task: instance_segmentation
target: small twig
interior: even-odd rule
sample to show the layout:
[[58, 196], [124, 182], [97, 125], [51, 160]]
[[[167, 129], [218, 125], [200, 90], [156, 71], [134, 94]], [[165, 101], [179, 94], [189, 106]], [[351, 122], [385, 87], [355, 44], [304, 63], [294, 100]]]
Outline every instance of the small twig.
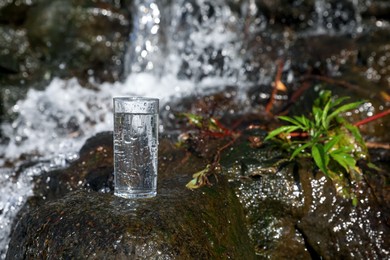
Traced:
[[223, 146], [218, 149], [214, 158], [213, 166], [214, 165], [215, 165], [219, 163], [220, 159], [221, 152], [234, 144], [238, 137], [238, 136], [234, 137], [233, 136], [232, 140], [231, 140]]
[[384, 143], [370, 142], [366, 142], [366, 147], [372, 149], [381, 149], [390, 150], [390, 144], [388, 143]]
[[216, 170], [220, 167], [219, 162], [220, 162], [220, 158], [222, 151], [233, 145], [237, 139], [239, 135], [235, 135], [237, 136], [232, 136], [232, 139], [227, 143], [223, 146], [219, 148], [216, 152], [213, 162], [210, 164], [210, 168], [209, 169], [204, 177], [205, 178], [204, 180], [209, 186], [210, 184], [210, 183], [207, 177], [211, 175], [212, 174], [214, 174], [215, 177], [217, 182], [218, 182], [218, 178], [216, 174]]

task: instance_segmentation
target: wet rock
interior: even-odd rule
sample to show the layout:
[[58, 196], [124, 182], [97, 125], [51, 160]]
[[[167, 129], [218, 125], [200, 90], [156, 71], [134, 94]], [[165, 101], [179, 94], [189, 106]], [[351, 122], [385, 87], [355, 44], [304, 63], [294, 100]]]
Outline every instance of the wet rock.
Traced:
[[358, 65], [362, 66], [361, 67], [361, 73], [365, 76], [367, 80], [373, 83], [390, 88], [390, 47], [389, 40], [390, 42], [390, 37], [388, 33], [388, 28], [373, 30], [369, 33], [363, 35], [358, 38], [357, 43], [359, 47], [359, 51], [357, 59]]
[[363, 11], [363, 16], [370, 18], [374, 17], [378, 19], [383, 19], [389, 21], [390, 19], [390, 4], [388, 1], [384, 0], [380, 0], [378, 1], [374, 1], [368, 4], [368, 6], [364, 12]]
[[6, 86], [40, 83], [43, 87], [52, 77], [78, 77], [85, 86], [91, 76], [98, 82], [107, 81], [117, 81], [121, 75], [123, 55], [130, 30], [130, 1], [91, 1], [85, 0], [59, 1], [35, 0], [22, 2], [14, 1], [9, 1], [0, 5], [0, 44], [2, 48], [0, 55], [1, 60], [7, 59], [6, 65], [0, 63], [0, 73], [6, 76], [1, 78], [1, 83]]
[[328, 75], [335, 75], [340, 68], [340, 65], [346, 60], [355, 58], [357, 51], [357, 47], [354, 41], [349, 37], [345, 35], [330, 36], [330, 35], [325, 34], [323, 35], [315, 35], [308, 37], [302, 37], [297, 39], [291, 47], [291, 55], [294, 59], [294, 69], [301, 70], [306, 66], [306, 71], [312, 70], [314, 73], [319, 72]]
[[[124, 200], [112, 196], [112, 133], [103, 133], [88, 141], [80, 153], [80, 158], [66, 169], [49, 172], [35, 179], [34, 195], [20, 213], [21, 219], [13, 235], [8, 257], [19, 256], [70, 256], [78, 254], [99, 258], [106, 256], [134, 256], [143, 255], [174, 258], [179, 255], [191, 258], [245, 257], [250, 259], [254, 250], [260, 258], [291, 258], [316, 259], [389, 258], [388, 242], [385, 238], [389, 231], [388, 153], [380, 151], [372, 158], [385, 172], [368, 172], [358, 206], [354, 208], [351, 203], [335, 196], [334, 188], [324, 176], [316, 171], [309, 162], [279, 164], [280, 160], [289, 158], [279, 151], [248, 142], [248, 140], [263, 139], [266, 131], [245, 133], [222, 158], [223, 171], [214, 186], [191, 192], [183, 188], [194, 172], [202, 170], [224, 140], [196, 139], [191, 145], [196, 154], [186, 158], [186, 152], [174, 146], [172, 139], [165, 136], [160, 145], [159, 196], [146, 202], [138, 202], [130, 211]], [[188, 124], [177, 122], [179, 113], [185, 111], [218, 116], [227, 127], [240, 123], [239, 130], [260, 122], [265, 129], [272, 129], [270, 115], [261, 110], [268, 102], [279, 57], [286, 61], [281, 80], [288, 85], [290, 93], [279, 96], [281, 103], [305, 83], [311, 88], [300, 100], [289, 112], [310, 112], [310, 106], [319, 88], [332, 88], [339, 96], [347, 95], [357, 99], [369, 99], [364, 112], [375, 112], [386, 109], [386, 103], [379, 95], [389, 85], [388, 32], [387, 28], [370, 32], [327, 35], [305, 34], [305, 30], [318, 28], [314, 1], [288, 1], [292, 3], [305, 2], [302, 9], [296, 5], [290, 8], [278, 5], [279, 1], [255, 1], [259, 8], [253, 18], [254, 28], [248, 28], [242, 55], [246, 57], [244, 65], [249, 80], [254, 86], [248, 94], [249, 100], [237, 105], [239, 87], [229, 87], [223, 92], [195, 102], [193, 96], [184, 101], [168, 104], [163, 112], [168, 120], [167, 130], [189, 128]], [[0, 15], [0, 45], [6, 47], [0, 53], [1, 82], [6, 82], [0, 90], [1, 99], [6, 101], [7, 107], [17, 100], [15, 83], [25, 84], [35, 78], [49, 80], [53, 75], [78, 76], [83, 84], [90, 75], [100, 80], [116, 80], [119, 75], [109, 71], [121, 67], [118, 53], [122, 52], [129, 28], [129, 18], [123, 10], [123, 1], [32, 1], [32, 5], [0, 7], [1, 15], [12, 11], [26, 18]], [[345, 14], [351, 21], [329, 14], [324, 18], [322, 26], [331, 26], [337, 32], [348, 26], [357, 26], [358, 19], [351, 1], [325, 1], [331, 5], [326, 8]], [[390, 120], [382, 119], [362, 128], [371, 140], [388, 142]], [[223, 66], [219, 54], [209, 62], [217, 67]], [[367, 117], [368, 113], [355, 112], [349, 120]], [[66, 14], [60, 21], [48, 13]], [[301, 79], [306, 74], [325, 78]], [[70, 36], [63, 42], [57, 40], [62, 35]], [[354, 88], [347, 88], [345, 82], [355, 84]], [[145, 219], [145, 224], [139, 220], [140, 216]], [[322, 87], [313, 87], [322, 82]]]
[[[386, 236], [390, 233], [388, 200], [390, 196], [386, 186], [390, 178], [388, 168], [388, 153], [379, 153], [373, 156], [374, 163], [385, 171], [379, 173], [362, 166], [366, 175], [361, 188], [358, 205], [354, 207], [351, 202], [337, 196], [333, 185], [324, 175], [316, 170], [310, 160], [288, 161], [288, 155], [271, 145], [254, 145], [252, 136], [263, 139], [267, 132], [259, 128], [242, 130], [241, 136], [221, 155], [222, 172], [217, 175], [218, 180], [210, 176], [213, 186], [191, 191], [184, 187], [193, 174], [205, 168], [220, 147], [230, 140], [210, 138], [204, 140], [206, 153], [192, 155], [174, 145], [177, 135], [161, 136], [159, 150], [159, 169], [158, 196], [152, 199], [132, 202], [113, 196], [112, 175], [112, 132], [101, 133], [87, 141], [80, 153], [80, 158], [66, 169], [53, 171], [36, 178], [34, 194], [20, 213], [20, 218], [14, 229], [8, 253], [8, 258], [23, 256], [35, 257], [42, 254], [53, 257], [66, 257], [147, 256], [170, 258], [241, 258], [250, 259], [255, 257], [277, 259], [289, 257], [299, 259], [319, 259], [387, 258], [389, 245]], [[203, 105], [219, 95], [211, 95], [208, 99], [194, 103]], [[181, 104], [190, 108], [191, 104]]]
[[30, 11], [27, 18], [26, 27], [31, 47], [41, 53], [41, 59], [48, 60], [55, 66], [59, 67], [59, 72], [66, 76], [71, 70], [75, 73], [71, 76], [75, 76], [87, 81], [89, 77], [93, 77], [100, 81], [114, 81], [119, 79], [119, 74], [121, 70], [121, 55], [124, 51], [130, 26], [129, 17], [129, 13], [107, 3], [83, 1], [66, 2], [60, 1], [50, 1], [39, 4]]
[[390, 231], [387, 201], [389, 194], [386, 188], [389, 177], [388, 170], [377, 173], [365, 168], [366, 180], [361, 188], [358, 205], [354, 207], [351, 202], [336, 195], [333, 184], [321, 173], [316, 170], [310, 160], [302, 160], [294, 163], [286, 160], [287, 156], [271, 147], [253, 148], [247, 143], [241, 143], [241, 146], [235, 146], [233, 150], [227, 154], [223, 164], [227, 167], [226, 172], [231, 175], [231, 180], [236, 186], [237, 195], [246, 210], [249, 223], [249, 233], [256, 246], [256, 253], [263, 258], [278, 259], [294, 256], [298, 256], [302, 259], [339, 259], [372, 258], [383, 259], [388, 257], [389, 242], [386, 238]]
[[284, 26], [288, 26], [298, 30], [306, 29], [312, 24], [315, 17], [315, 10], [314, 1], [312, 0], [294, 1], [296, 0], [288, 1], [289, 8], [286, 8], [284, 1], [260, 0], [256, 1], [259, 14], [265, 16], [270, 24], [278, 24]]
[[106, 192], [113, 190], [113, 167], [112, 132], [102, 132], [87, 140], [85, 144], [80, 151], [80, 158], [69, 166], [66, 170], [60, 169], [44, 173], [35, 179], [34, 193], [35, 195], [30, 199], [34, 204], [40, 204], [46, 201], [61, 198], [68, 193], [76, 190], [84, 188], [88, 190]]
[[[323, 176], [318, 175], [313, 177], [310, 172], [300, 171], [301, 178], [307, 178], [310, 182], [311, 186], [305, 196], [310, 195], [312, 199], [309, 204], [310, 207], [306, 209], [304, 214], [297, 224], [297, 228], [301, 231], [308, 245], [319, 255], [326, 259], [361, 259], [365, 258], [380, 259], [385, 259], [389, 257], [390, 253], [388, 250], [390, 243], [387, 238], [390, 231], [387, 202], [378, 200], [378, 194], [373, 193], [371, 178], [379, 173], [372, 173], [368, 170], [364, 171], [369, 182], [363, 184], [359, 197], [359, 204], [355, 207], [351, 206], [351, 203], [333, 195], [335, 192], [331, 183]], [[388, 191], [382, 190], [381, 196], [390, 196]], [[387, 172], [379, 172], [385, 179], [389, 177]], [[386, 184], [383, 182], [378, 185], [381, 189], [385, 188]]]
[[[179, 197], [176, 191], [166, 190], [156, 198], [144, 201], [134, 202], [115, 197], [111, 194], [105, 194], [93, 192], [78, 191], [70, 193], [62, 199], [50, 202], [38, 209], [23, 217], [16, 228], [7, 257], [8, 259], [23, 258], [34, 258], [42, 256], [57, 258], [127, 258], [142, 259], [146, 258], [173, 259], [180, 257], [189, 259], [232, 258], [242, 257], [253, 260], [254, 256], [244, 230], [242, 212], [234, 210], [239, 203], [232, 200], [232, 194], [228, 195], [220, 186], [218, 190], [208, 191], [204, 194], [187, 191]], [[219, 208], [218, 212], [211, 211], [210, 206]]]
[[[105, 131], [107, 132], [103, 132], [99, 133], [92, 137], [86, 140], [86, 141], [82, 148], [81, 148], [79, 153], [80, 157], [88, 156], [89, 155], [95, 151], [103, 149], [107, 149], [112, 147], [113, 143], [113, 133], [110, 131]], [[112, 152], [112, 149], [110, 149], [109, 152]]]
[[[181, 258], [190, 259], [239, 258], [255, 259], [253, 247], [246, 231], [244, 212], [235, 194], [224, 177], [220, 176], [217, 185], [197, 191], [190, 191], [184, 187], [195, 168], [204, 167], [203, 160], [194, 158], [184, 162], [185, 153], [174, 148], [173, 144], [166, 140], [160, 140], [158, 196], [152, 199], [133, 201], [115, 197], [112, 192], [112, 179], [107, 180], [103, 176], [112, 176], [112, 150], [106, 159], [103, 150], [113, 149], [103, 144], [110, 144], [110, 133], [106, 133], [89, 140], [80, 159], [65, 170], [52, 172], [42, 177], [35, 190], [35, 198], [30, 199], [13, 233], [7, 255], [7, 259], [24, 258], [34, 258], [42, 256], [53, 258], [81, 257], [100, 258], [146, 258], [173, 259]], [[109, 185], [104, 190], [100, 189], [104, 182]], [[101, 146], [95, 147], [99, 140], [103, 142]], [[98, 174], [103, 171], [107, 174]], [[48, 175], [50, 179], [46, 182]]]

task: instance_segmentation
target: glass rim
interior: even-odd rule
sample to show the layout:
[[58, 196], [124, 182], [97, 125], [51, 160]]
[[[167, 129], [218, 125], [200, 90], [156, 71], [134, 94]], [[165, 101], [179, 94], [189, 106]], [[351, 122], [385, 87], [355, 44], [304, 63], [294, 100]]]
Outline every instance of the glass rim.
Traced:
[[157, 102], [160, 100], [157, 98], [146, 97], [140, 96], [120, 96], [118, 97], [113, 97], [113, 100], [116, 101], [148, 101], [153, 102], [151, 101]]

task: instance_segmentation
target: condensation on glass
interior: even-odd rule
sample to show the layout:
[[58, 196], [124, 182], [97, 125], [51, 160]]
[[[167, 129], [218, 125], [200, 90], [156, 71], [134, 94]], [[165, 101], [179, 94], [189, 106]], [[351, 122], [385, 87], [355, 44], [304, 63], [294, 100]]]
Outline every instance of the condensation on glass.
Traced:
[[156, 196], [157, 192], [158, 143], [158, 122], [159, 100], [154, 98], [136, 97], [115, 97], [114, 101], [114, 185], [115, 189], [114, 194], [121, 197], [128, 198], [148, 198]]

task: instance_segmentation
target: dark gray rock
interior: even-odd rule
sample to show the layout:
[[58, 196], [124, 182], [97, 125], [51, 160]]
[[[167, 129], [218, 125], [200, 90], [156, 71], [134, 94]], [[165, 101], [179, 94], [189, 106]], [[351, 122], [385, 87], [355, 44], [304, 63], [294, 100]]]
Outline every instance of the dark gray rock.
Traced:
[[[112, 134], [108, 132], [88, 141], [81, 158], [67, 169], [50, 172], [38, 178], [35, 190], [36, 196], [30, 199], [20, 214], [22, 216], [15, 227], [7, 255], [7, 259], [35, 258], [43, 256], [55, 259], [72, 258], [97, 258], [101, 259], [124, 258], [142, 259], [146, 258], [167, 259], [201, 259], [236, 258], [255, 259], [254, 250], [245, 225], [245, 215], [234, 191], [224, 177], [220, 176], [217, 185], [192, 192], [185, 187], [194, 169], [204, 167], [203, 160], [191, 160], [180, 164], [186, 154], [174, 148], [170, 142], [160, 141], [160, 158], [158, 196], [151, 199], [133, 201], [115, 197], [112, 192], [112, 150], [110, 139]], [[101, 146], [93, 145], [99, 141], [103, 141]]]
[[[257, 255], [267, 259], [283, 259], [289, 257], [296, 259], [384, 259], [389, 258], [389, 250], [390, 243], [387, 238], [390, 233], [388, 203], [390, 194], [388, 188], [389, 172], [385, 162], [375, 162], [384, 171], [378, 172], [363, 167], [365, 178], [361, 185], [359, 193], [359, 202], [357, 206], [353, 206], [350, 200], [343, 199], [336, 194], [334, 186], [322, 173], [317, 171], [310, 160], [302, 160], [295, 162], [280, 160], [286, 157], [269, 147], [254, 149], [247, 144], [243, 143], [229, 153], [227, 158], [228, 172], [235, 181], [237, 194], [242, 204], [246, 210], [249, 223], [249, 233], [255, 244]], [[388, 153], [382, 160], [389, 161]], [[237, 176], [242, 177], [238, 181]]]
[[111, 82], [119, 80], [122, 70], [122, 61], [131, 27], [131, 1], [93, 1], [85, 0], [63, 1], [34, 0], [27, 3], [17, 3], [17, 1], [9, 1], [0, 5], [0, 43], [1, 49], [0, 56], [1, 60], [0, 67], [0, 83], [6, 87], [15, 85], [19, 86], [25, 84], [30, 85], [38, 84], [43, 86], [53, 77], [78, 77], [85, 86], [90, 76], [99, 82], [107, 81]]
[[191, 191], [184, 187], [194, 173], [203, 169], [211, 155], [225, 141], [209, 139], [203, 148], [210, 151], [199, 156], [189, 156], [173, 144], [170, 137], [161, 137], [159, 151], [159, 171], [158, 194], [156, 198], [136, 201], [127, 200], [113, 196], [112, 175], [112, 136], [110, 132], [102, 133], [87, 141], [80, 159], [66, 169], [53, 171], [36, 178], [35, 195], [30, 199], [21, 212], [10, 242], [7, 258], [34, 258], [44, 255], [50, 258], [89, 258], [154, 257], [160, 259], [175, 259], [179, 257], [190, 259], [240, 258], [249, 259], [257, 258], [278, 259], [286, 258], [299, 259], [342, 259], [367, 258], [383, 259], [388, 257], [389, 242], [386, 238], [389, 233], [389, 194], [386, 184], [390, 178], [386, 166], [386, 153], [376, 164], [386, 170], [379, 174], [363, 167], [367, 178], [362, 184], [358, 205], [354, 207], [351, 202], [337, 196], [333, 185], [325, 176], [314, 169], [311, 160], [303, 160], [296, 163], [283, 159], [287, 156], [270, 146], [255, 147], [246, 139], [251, 136], [262, 136], [264, 131], [252, 130], [244, 133], [221, 159], [222, 173], [218, 174], [218, 180], [210, 177], [213, 186]]
[[[240, 210], [238, 201], [221, 189], [222, 185], [216, 190], [209, 190], [204, 193], [180, 192], [169, 190], [160, 191], [160, 195], [155, 198], [139, 201], [131, 201], [116, 197], [111, 194], [81, 191], [73, 192], [61, 199], [50, 202], [24, 216], [16, 227], [7, 256], [7, 259], [35, 258], [44, 256], [55, 259], [78, 258], [108, 259], [121, 258], [143, 259], [147, 258], [162, 259], [172, 259], [183, 258], [188, 259], [237, 258], [254, 259], [254, 252], [245, 231], [243, 212]], [[214, 211], [211, 207], [218, 210]]]

